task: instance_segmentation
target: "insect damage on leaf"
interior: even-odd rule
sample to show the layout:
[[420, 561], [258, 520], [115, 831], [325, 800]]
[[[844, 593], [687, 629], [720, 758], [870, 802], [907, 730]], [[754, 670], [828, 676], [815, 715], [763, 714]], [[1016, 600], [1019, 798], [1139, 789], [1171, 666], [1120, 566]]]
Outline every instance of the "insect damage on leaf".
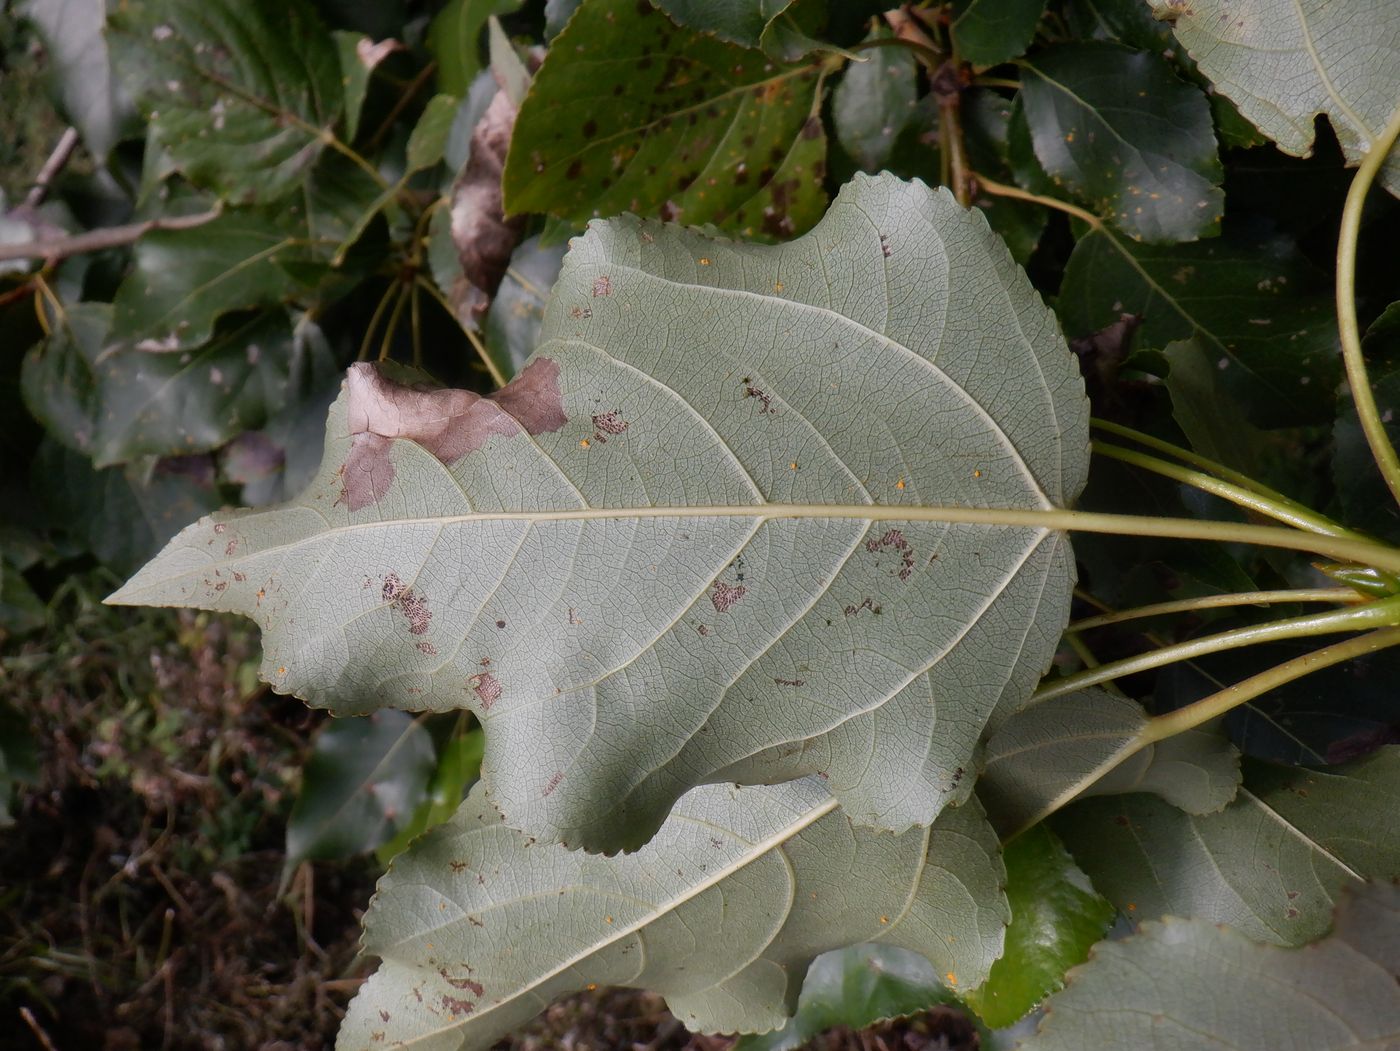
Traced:
[[392, 439], [412, 439], [448, 466], [480, 447], [492, 436], [508, 436], [522, 432], [533, 435], [560, 430], [567, 421], [560, 394], [558, 365], [551, 358], [537, 357], [502, 389], [487, 397], [461, 389], [427, 389], [399, 384], [385, 377], [373, 364], [363, 363], [352, 366], [348, 374], [347, 418], [353, 442], [342, 473], [342, 498], [352, 512], [377, 503], [389, 490], [396, 473], [389, 456]]

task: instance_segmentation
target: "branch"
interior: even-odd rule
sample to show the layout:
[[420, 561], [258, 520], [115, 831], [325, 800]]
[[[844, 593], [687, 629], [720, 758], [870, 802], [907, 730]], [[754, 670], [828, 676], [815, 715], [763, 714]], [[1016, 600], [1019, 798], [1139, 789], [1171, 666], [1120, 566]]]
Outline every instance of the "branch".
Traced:
[[65, 131], [38, 174], [23, 203], [26, 208], [37, 208], [46, 198], [50, 185], [71, 157], [80, 141], [80, 136], [75, 128], [69, 127]]
[[0, 244], [0, 261], [19, 259], [41, 258], [49, 262], [80, 254], [100, 251], [133, 243], [148, 233], [159, 230], [183, 230], [199, 227], [221, 216], [221, 208], [216, 207], [210, 211], [184, 216], [158, 218], [121, 226], [101, 228], [69, 237], [15, 244]]

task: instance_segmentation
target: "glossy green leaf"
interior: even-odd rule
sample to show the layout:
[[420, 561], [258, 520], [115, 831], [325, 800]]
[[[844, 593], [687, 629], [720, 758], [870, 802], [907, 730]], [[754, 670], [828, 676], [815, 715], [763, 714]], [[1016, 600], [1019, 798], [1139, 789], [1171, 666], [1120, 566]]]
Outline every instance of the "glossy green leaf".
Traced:
[[[1080, 379], [1052, 318], [978, 214], [962, 210], [947, 192], [887, 177], [857, 177], [811, 235], [779, 247], [746, 245], [629, 217], [594, 224], [572, 247], [546, 313], [541, 346], [509, 387], [492, 397], [401, 388], [371, 366], [356, 366], [330, 420], [322, 475], [296, 503], [264, 513], [226, 515], [193, 528], [112, 598], [112, 602], [206, 606], [249, 614], [263, 625], [264, 675], [278, 689], [349, 715], [385, 706], [438, 710], [472, 707], [486, 730], [485, 782], [511, 823], [541, 837], [609, 851], [644, 843], [682, 792], [703, 781], [766, 782], [822, 772], [854, 821], [897, 829], [924, 823], [971, 791], [971, 754], [989, 718], [1020, 706], [1047, 665], [1067, 616], [1072, 560], [1066, 535], [1046, 528], [948, 524], [943, 506], [1054, 507], [1073, 501], [1087, 471], [1086, 410]], [[245, 579], [216, 592], [213, 571]]]
[[716, 221], [747, 236], [788, 237], [806, 230], [820, 215], [825, 202], [823, 133], [818, 112], [818, 67], [810, 64], [778, 64], [764, 56], [673, 25], [664, 15], [632, 0], [589, 0], [554, 43], [521, 110], [504, 174], [507, 212], [545, 212], [578, 221], [629, 211], [697, 224]]
[[1030, 44], [1045, 6], [1045, 0], [954, 0], [950, 28], [958, 57], [977, 66], [994, 66], [1021, 55]]
[[428, 782], [434, 770], [435, 755], [431, 737], [411, 715], [396, 711], [383, 711], [363, 718], [331, 720], [320, 730], [304, 772], [302, 786], [286, 827], [286, 865], [291, 868], [304, 859], [339, 859], [370, 851], [392, 837], [411, 820], [426, 795]]
[[67, 117], [79, 131], [86, 149], [99, 160], [103, 160], [122, 135], [123, 127], [130, 114], [131, 104], [114, 80], [106, 41], [103, 32], [108, 6], [107, 0], [23, 0], [18, 12], [33, 21], [42, 35], [47, 58], [57, 82], [58, 94]]
[[1196, 918], [1144, 924], [1141, 933], [1124, 941], [1101, 943], [1090, 962], [1072, 973], [1068, 989], [1054, 998], [1037, 1035], [1020, 1046], [1027, 1051], [1076, 1051], [1098, 1047], [1152, 1048], [1156, 1051], [1195, 1051], [1223, 1047], [1280, 1051], [1358, 1051], [1393, 1047], [1400, 1038], [1400, 966], [1400, 887], [1377, 883], [1350, 891], [1338, 907], [1335, 926], [1327, 938], [1299, 950], [1254, 943], [1240, 932]]
[[513, 12], [521, 6], [521, 0], [449, 0], [432, 20], [427, 33], [427, 45], [437, 63], [437, 84], [440, 92], [460, 98], [465, 96], [474, 77], [483, 69], [481, 38], [489, 17]]
[[1037, 158], [1049, 175], [1134, 239], [1151, 243], [1189, 241], [1218, 232], [1225, 197], [1219, 187], [1223, 176], [1209, 106], [1201, 90], [1177, 78], [1166, 61], [1154, 54], [1105, 43], [1083, 42], [1059, 45], [1040, 51], [1022, 64], [1021, 95]]
[[337, 30], [332, 33], [339, 60], [344, 97], [345, 140], [352, 143], [358, 134], [360, 116], [374, 70], [387, 56], [403, 46], [392, 40], [375, 42], [361, 33]]
[[794, 0], [655, 0], [655, 6], [661, 9], [674, 22], [688, 29], [748, 48], [757, 48], [765, 30], [777, 16], [793, 5]]
[[1233, 799], [1240, 782], [1239, 754], [1215, 727], [1201, 727], [1140, 748], [1139, 734], [1149, 721], [1144, 709], [1135, 701], [1099, 688], [1092, 688], [1032, 703], [1010, 717], [993, 735], [987, 745], [978, 791], [994, 822], [1004, 835], [1017, 832], [1074, 798], [1151, 791], [1190, 814], [1216, 813]]
[[157, 143], [192, 181], [243, 202], [276, 200], [297, 189], [316, 160], [344, 109], [341, 71], [337, 48], [307, 0], [128, 0], [110, 20], [109, 38], [121, 82], [129, 87], [151, 124]]
[[[968, 159], [974, 171], [1008, 183], [1016, 182], [1010, 159], [1010, 124], [1014, 103], [990, 89], [973, 89], [963, 92], [960, 105], [962, 126]], [[973, 203], [982, 210], [993, 230], [1002, 237], [1015, 260], [1024, 266], [1036, 248], [1047, 225], [1049, 210], [1035, 203], [989, 194], [975, 188]]]
[[474, 792], [453, 820], [426, 835], [393, 863], [365, 919], [364, 950], [384, 961], [352, 1002], [337, 1044], [338, 1051], [365, 1051], [396, 1043], [467, 1050], [488, 1047], [560, 996], [594, 985], [626, 985], [658, 991], [686, 1026], [707, 1032], [762, 1031], [781, 1026], [795, 1006], [803, 974], [815, 955], [855, 942], [874, 940], [923, 954], [939, 972], [969, 984], [980, 983], [1001, 949], [1008, 914], [1000, 886], [1005, 876], [996, 839], [974, 803], [946, 811], [932, 828], [897, 835], [858, 829], [835, 806], [819, 778], [770, 787], [705, 786], [686, 794], [653, 841], [636, 854], [609, 859], [542, 845], [504, 826], [481, 792]]
[[502, 374], [508, 378], [516, 374], [537, 345], [549, 295], [562, 267], [565, 245], [544, 245], [537, 236], [524, 242], [512, 254], [509, 267], [487, 313], [484, 329], [486, 345]]
[[[1400, 65], [1394, 58], [1400, 47], [1400, 7], [1388, 0], [1353, 0], [1342, 4], [1319, 0], [1204, 0], [1183, 5], [1173, 0], [1148, 0], [1156, 16], [1173, 21], [1175, 35], [1217, 89], [1237, 105], [1241, 113], [1289, 154], [1309, 156], [1314, 144], [1314, 119], [1326, 114], [1349, 162], [1357, 164], [1390, 118], [1400, 97]], [[1383, 168], [1379, 181], [1400, 195], [1400, 158], [1392, 155]]]
[[1172, 400], [1172, 417], [1187, 439], [1191, 448], [1206, 457], [1254, 477], [1260, 477], [1263, 458], [1264, 438], [1260, 431], [1247, 422], [1237, 401], [1226, 392], [1217, 363], [1209, 358], [1203, 340], [1194, 338], [1169, 343], [1161, 350], [1171, 369], [1163, 382]]
[[[917, 95], [917, 67], [913, 53], [904, 47], [873, 47], [863, 54], [864, 61], [850, 63], [833, 94], [832, 114], [836, 137], [846, 151], [868, 172], [875, 172], [886, 165], [899, 134], [914, 112]], [[890, 41], [894, 36], [888, 29], [872, 32], [869, 41]]]
[[815, 960], [806, 974], [795, 1014], [780, 1028], [763, 1034], [741, 1036], [733, 1051], [797, 1051], [825, 1031], [838, 1026], [861, 1029], [885, 1020], [905, 1017], [942, 1005], [956, 1005], [957, 998], [923, 955], [882, 944], [862, 944], [825, 953]]
[[1115, 910], [1108, 901], [1095, 892], [1058, 839], [1042, 824], [1009, 842], [1002, 856], [1007, 869], [1007, 894], [1012, 916], [1003, 955], [996, 961], [986, 982], [966, 995], [964, 1000], [991, 1028], [1011, 1026], [1049, 995], [1062, 987], [1066, 970], [1084, 961], [1092, 945], [1102, 937], [1112, 922]]
[[[9, 641], [37, 631], [47, 623], [47, 607], [35, 592], [19, 568], [8, 557], [7, 552], [0, 556], [0, 641]], [[4, 827], [8, 790], [5, 781], [5, 764], [9, 761], [4, 754], [0, 754], [0, 827]], [[0, 727], [0, 753], [5, 751], [4, 731]]]
[[1244, 784], [1233, 803], [1217, 814], [1192, 816], [1145, 794], [1080, 802], [1054, 819], [1054, 826], [1099, 891], [1136, 919], [1183, 915], [1231, 925], [1250, 938], [1286, 945], [1301, 945], [1325, 933], [1339, 890], [1362, 879], [1400, 879], [1400, 747], [1390, 746], [1350, 765], [1322, 771], [1270, 766], [1246, 759]]
[[478, 780], [484, 749], [484, 735], [478, 727], [462, 733], [455, 733], [440, 749], [436, 767], [428, 784], [425, 798], [415, 810], [411, 819], [394, 837], [381, 845], [376, 852], [377, 859], [386, 866], [422, 833], [451, 819], [462, 804], [468, 788]]
[[1124, 312], [1143, 317], [1138, 344], [1152, 348], [1197, 335], [1216, 368], [1226, 391], [1243, 406], [1251, 422], [1267, 428], [1330, 421], [1339, 374], [1336, 326], [1330, 284], [1284, 238], [1261, 242], [1228, 236], [1208, 242], [1170, 246], [1138, 245], [1106, 228], [1090, 232], [1077, 244], [1067, 266], [1056, 309], [1070, 337], [1089, 335], [1118, 320]]

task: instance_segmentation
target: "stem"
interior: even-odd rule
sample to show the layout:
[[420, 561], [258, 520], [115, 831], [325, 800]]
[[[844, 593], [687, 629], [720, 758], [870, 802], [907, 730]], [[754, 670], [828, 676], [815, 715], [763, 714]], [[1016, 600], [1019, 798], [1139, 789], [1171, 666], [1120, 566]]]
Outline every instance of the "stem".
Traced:
[[1363, 597], [1352, 588], [1319, 588], [1315, 589], [1291, 589], [1210, 595], [1158, 603], [1121, 611], [1107, 612], [1082, 619], [1069, 625], [1065, 631], [1072, 633], [1085, 631], [1132, 620], [1176, 613], [1250, 605], [1315, 602], [1354, 605], [1363, 601]]
[[1056, 680], [1038, 689], [1033, 695], [1030, 703], [1037, 703], [1109, 680], [1214, 653], [1270, 641], [1400, 624], [1400, 597], [1366, 604], [1358, 608], [1337, 610], [1285, 619], [1202, 637], [1103, 665]]
[[41, 168], [24, 201], [25, 208], [36, 208], [43, 203], [52, 182], [70, 159], [80, 140], [78, 131], [70, 126], [64, 132], [50, 155]]
[[1400, 644], [1400, 628], [1387, 628], [1340, 642], [1292, 659], [1248, 678], [1175, 711], [1150, 719], [1137, 734], [1092, 770], [1086, 772], [1003, 839], [1008, 842], [1077, 798], [1091, 786], [1144, 748], [1208, 722], [1271, 690], [1312, 673], [1345, 661]]
[[971, 207], [970, 180], [960, 120], [960, 99], [957, 93], [939, 98], [940, 138], [940, 153], [948, 158], [950, 185], [956, 200], [965, 208]]
[[992, 77], [986, 76], [978, 76], [974, 78], [973, 86], [980, 87], [993, 87], [1006, 88], [1014, 90], [1020, 90], [1021, 86], [1019, 81], [1007, 78]]
[[412, 99], [422, 88], [437, 69], [437, 61], [430, 61], [408, 84], [389, 112], [371, 137], [366, 146], [367, 152], [373, 152], [380, 144], [383, 138], [393, 126], [395, 122]]
[[1101, 229], [1103, 225], [1102, 220], [1094, 214], [1065, 201], [1033, 193], [995, 181], [979, 173], [974, 172], [970, 175], [978, 188], [988, 194], [1026, 201], [1061, 211], [1080, 219], [1096, 229]]
[[367, 360], [373, 336], [385, 311], [388, 307], [397, 283], [392, 280], [387, 287], [370, 319], [361, 343], [357, 357], [357, 361], [363, 361]]
[[378, 358], [378, 362], [390, 361], [392, 346], [392, 341], [403, 311], [410, 297], [410, 285], [399, 280], [398, 285], [399, 292], [392, 311], [386, 324]]
[[1292, 659], [1174, 711], [1153, 718], [1137, 736], [1143, 745], [1155, 743], [1199, 726], [1270, 690], [1308, 674], [1348, 660], [1400, 644], [1400, 628], [1390, 627], [1340, 642]]
[[932, 48], [913, 40], [897, 36], [893, 38], [865, 41], [853, 46], [849, 50], [856, 53], [874, 48], [893, 47], [899, 47], [909, 50], [922, 59], [925, 64], [931, 67], [935, 67], [943, 61], [943, 56]]
[[1373, 456], [1396, 502], [1400, 504], [1400, 459], [1386, 432], [1368, 377], [1362, 351], [1355, 302], [1355, 265], [1361, 218], [1367, 192], [1400, 133], [1400, 109], [1398, 107], [1359, 165], [1345, 202], [1338, 242], [1336, 272], [1336, 305], [1343, 357], [1348, 382], [1362, 428]]
[[462, 324], [455, 310], [435, 284], [420, 276], [416, 280], [459, 325], [473, 346], [490, 376], [498, 387], [504, 387], [508, 381], [497, 365], [476, 333]]
[[1097, 454], [1145, 469], [1219, 497], [1239, 506], [1300, 529], [1326, 535], [1362, 540], [1367, 538], [1304, 508], [1282, 504], [1250, 490], [1133, 450], [1093, 440], [1090, 448]]
[[222, 209], [216, 207], [210, 211], [184, 216], [163, 217], [121, 226], [101, 228], [73, 236], [44, 241], [0, 245], [0, 261], [34, 258], [52, 261], [78, 254], [100, 251], [133, 243], [146, 234], [158, 230], [185, 230], [203, 225], [219, 217]]

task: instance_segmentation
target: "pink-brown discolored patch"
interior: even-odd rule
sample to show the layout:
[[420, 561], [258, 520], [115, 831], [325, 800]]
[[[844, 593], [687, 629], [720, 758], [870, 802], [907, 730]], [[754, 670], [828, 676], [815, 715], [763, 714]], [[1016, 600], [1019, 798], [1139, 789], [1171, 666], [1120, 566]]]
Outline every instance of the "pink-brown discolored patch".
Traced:
[[503, 694], [503, 687], [499, 680], [492, 674], [488, 672], [475, 675], [470, 678], [473, 691], [480, 700], [483, 711], [489, 711], [493, 705]]
[[720, 613], [725, 613], [742, 600], [747, 591], [745, 586], [732, 584], [722, 581], [715, 581], [710, 597], [715, 610]]
[[490, 437], [527, 433], [533, 435], [557, 431], [569, 421], [562, 406], [558, 362], [541, 356], [525, 367], [509, 384], [488, 397], [460, 389], [426, 389], [398, 384], [385, 377], [372, 363], [353, 364], [348, 373], [347, 418], [352, 439], [352, 449], [342, 471], [342, 498], [353, 512], [378, 502], [391, 488], [395, 471], [390, 459], [391, 439], [413, 440], [449, 466], [484, 445]]
[[871, 554], [887, 550], [897, 551], [901, 557], [901, 564], [896, 574], [901, 581], [907, 581], [912, 574], [914, 563], [913, 550], [901, 530], [894, 528], [888, 530], [880, 538], [867, 541], [866, 548]]
[[406, 585], [397, 574], [391, 573], [384, 577], [381, 592], [383, 600], [398, 609], [408, 622], [410, 633], [417, 635], [426, 634], [433, 615], [424, 597], [411, 587]]

